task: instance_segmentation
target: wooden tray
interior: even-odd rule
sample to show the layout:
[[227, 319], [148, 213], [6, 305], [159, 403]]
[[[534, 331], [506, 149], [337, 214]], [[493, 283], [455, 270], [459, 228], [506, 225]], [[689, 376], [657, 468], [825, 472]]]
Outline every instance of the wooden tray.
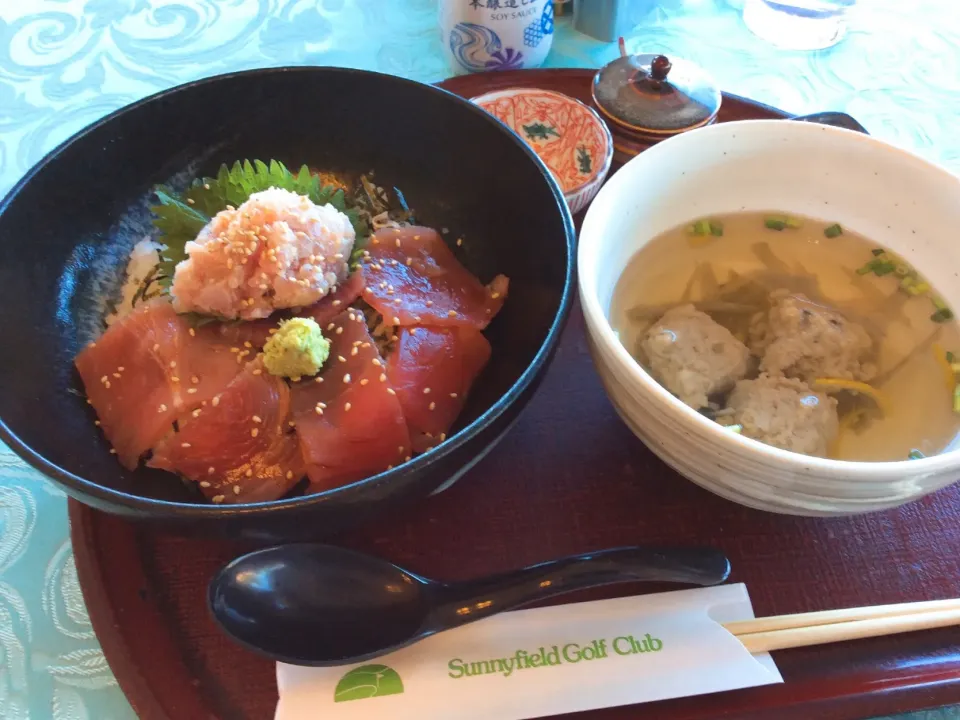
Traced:
[[[343, 545], [379, 554], [415, 571], [439, 578], [457, 579], [504, 570], [558, 556], [624, 544], [717, 544], [731, 557], [734, 581], [747, 582], [758, 616], [960, 596], [960, 485], [896, 511], [847, 519], [807, 519], [769, 514], [741, 507], [707, 493], [664, 466], [618, 419], [602, 390], [588, 355], [580, 310], [575, 308], [558, 352], [537, 396], [501, 444], [452, 489], [381, 523], [338, 539]], [[235, 646], [218, 632], [206, 613], [206, 582], [220, 565], [248, 548], [239, 544], [180, 538], [128, 523], [71, 502], [70, 514], [77, 567], [91, 619], [111, 667], [132, 705], [144, 720], [266, 720], [274, 716], [276, 692], [273, 664]], [[581, 718], [703, 720], [709, 718], [850, 719], [960, 702], [960, 627], [774, 653], [786, 684], [582, 714]], [[566, 70], [476, 75], [445, 81], [444, 86], [467, 97], [508, 85], [534, 85], [589, 99], [590, 70]], [[780, 117], [775, 110], [726, 95], [719, 120]], [[662, 589], [646, 586], [580, 594], [575, 600]]]

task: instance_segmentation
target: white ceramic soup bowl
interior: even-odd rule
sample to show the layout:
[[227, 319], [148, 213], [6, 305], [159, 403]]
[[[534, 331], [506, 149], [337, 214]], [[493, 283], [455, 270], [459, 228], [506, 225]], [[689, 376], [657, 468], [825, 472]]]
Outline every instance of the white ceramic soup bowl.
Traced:
[[733, 501], [774, 512], [814, 516], [844, 515], [894, 508], [960, 479], [960, 451], [917, 460], [877, 463], [821, 459], [784, 451], [724, 430], [675, 398], [639, 365], [619, 341], [608, 319], [616, 281], [632, 256], [659, 233], [700, 217], [727, 212], [776, 210], [838, 222], [897, 252], [923, 273], [951, 307], [960, 308], [960, 245], [955, 236], [960, 223], [960, 179], [940, 167], [864, 134], [805, 122], [766, 120], [719, 124], [671, 138], [633, 158], [603, 186], [585, 217], [579, 240], [579, 287], [592, 355], [609, 397], [628, 426], [660, 458], [695, 483]]

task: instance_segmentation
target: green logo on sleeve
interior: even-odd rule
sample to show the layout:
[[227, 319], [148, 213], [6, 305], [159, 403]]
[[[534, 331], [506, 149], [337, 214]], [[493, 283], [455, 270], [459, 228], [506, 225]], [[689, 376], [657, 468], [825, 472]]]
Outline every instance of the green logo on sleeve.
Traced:
[[347, 672], [336, 686], [334, 698], [335, 703], [404, 693], [404, 689], [402, 681], [398, 673], [385, 665], [373, 664], [355, 668]]

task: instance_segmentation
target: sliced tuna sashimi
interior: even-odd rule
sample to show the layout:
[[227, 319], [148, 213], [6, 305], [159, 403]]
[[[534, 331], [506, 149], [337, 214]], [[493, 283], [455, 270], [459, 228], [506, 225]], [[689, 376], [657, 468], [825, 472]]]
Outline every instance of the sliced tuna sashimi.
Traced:
[[480, 331], [474, 328], [438, 328], [418, 327], [401, 329], [396, 347], [388, 359], [388, 376], [394, 387], [410, 432], [414, 449], [418, 452], [426, 451], [443, 441], [462, 409], [471, 386], [490, 358], [492, 347]]
[[295, 316], [302, 317], [312, 317], [323, 327], [360, 297], [364, 284], [363, 269], [358, 269], [331, 293], [313, 305], [294, 312], [280, 311], [270, 317], [255, 321], [212, 323], [202, 326], [210, 332], [214, 332], [221, 342], [235, 346], [243, 346], [248, 342], [252, 348], [261, 349], [270, 337], [270, 331], [278, 327], [280, 322]]
[[296, 436], [290, 425], [290, 392], [284, 381], [265, 372], [260, 359], [244, 364], [243, 370], [219, 393], [213, 396], [208, 404], [181, 417], [178, 431], [169, 435], [156, 447], [148, 465], [178, 473], [199, 483], [201, 491], [214, 502], [233, 503], [261, 502], [280, 498], [303, 476], [304, 468]]
[[412, 454], [410, 439], [396, 394], [387, 378], [385, 364], [368, 332], [362, 312], [351, 309], [342, 313], [322, 328], [331, 341], [330, 361], [318, 377], [295, 384], [292, 390], [292, 402], [297, 431], [311, 484], [308, 491], [317, 492], [341, 486], [385, 470], [401, 463]]
[[363, 262], [366, 284], [363, 296], [390, 324], [407, 326], [418, 325], [485, 328], [501, 308], [506, 297], [509, 280], [500, 274], [486, 287], [460, 263], [438, 233], [430, 228], [413, 226], [402, 228], [383, 228], [374, 234], [366, 247]]
[[195, 331], [191, 334], [188, 323], [175, 313], [169, 302], [159, 299], [145, 303], [111, 326], [100, 339], [83, 350], [75, 360], [89, 400], [96, 411], [105, 435], [115, 449], [122, 464], [129, 469], [135, 468], [140, 457], [168, 432], [174, 420], [183, 412], [200, 406], [228, 383], [241, 370], [228, 348], [212, 342]]

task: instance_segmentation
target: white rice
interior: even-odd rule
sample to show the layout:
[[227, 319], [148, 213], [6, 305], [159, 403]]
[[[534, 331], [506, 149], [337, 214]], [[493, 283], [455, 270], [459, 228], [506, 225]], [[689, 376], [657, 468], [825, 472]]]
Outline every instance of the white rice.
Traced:
[[147, 236], [136, 244], [130, 254], [125, 276], [125, 280], [121, 290], [121, 295], [113, 311], [104, 318], [108, 327], [132, 310], [134, 306], [134, 300], [144, 281], [160, 262], [159, 251], [165, 247]]

